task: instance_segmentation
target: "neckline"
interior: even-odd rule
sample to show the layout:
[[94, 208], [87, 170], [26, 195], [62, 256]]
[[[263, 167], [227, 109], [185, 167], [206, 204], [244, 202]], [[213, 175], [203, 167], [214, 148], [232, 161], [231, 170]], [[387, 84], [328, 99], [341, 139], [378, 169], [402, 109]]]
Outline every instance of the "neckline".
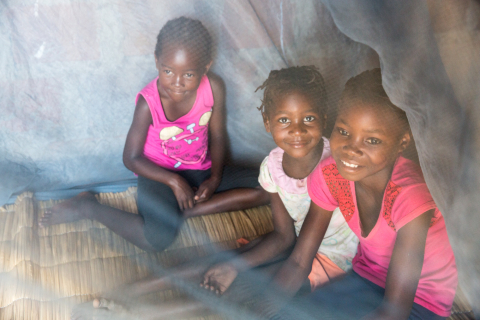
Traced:
[[360, 232], [360, 234], [361, 238], [366, 239], [372, 238], [373, 236], [377, 231], [379, 227], [381, 220], [383, 217], [382, 212], [384, 212], [384, 208], [386, 192], [385, 192], [388, 186], [391, 182], [390, 178], [385, 189], [383, 193], [381, 206], [377, 219], [373, 228], [372, 228], [367, 236], [364, 236], [364, 233], [361, 222], [359, 209], [358, 208], [357, 196], [356, 195], [355, 182], [353, 181], [349, 181], [350, 183], [350, 187], [355, 207], [355, 210], [357, 214], [358, 220], [358, 225]]
[[379, 227], [380, 222], [379, 222], [382, 217], [383, 219], [383, 213], [385, 209], [384, 207], [385, 203], [386, 192], [390, 184], [393, 183], [392, 178], [401, 155], [396, 158], [394, 163], [391, 175], [387, 183], [383, 192], [382, 201], [380, 211], [376, 222], [374, 226], [365, 238], [363, 234], [363, 229], [361, 224], [360, 213], [358, 207], [356, 192], [355, 185], [355, 181], [349, 181], [356, 212], [358, 213], [358, 225], [360, 230], [360, 234], [363, 239], [370, 238], [372, 234], [376, 233]]
[[158, 81], [159, 77], [157, 76], [155, 80], [155, 90], [162, 112], [163, 119], [167, 122], [173, 124], [178, 121], [185, 117], [187, 117], [193, 111], [196, 104], [197, 104], [198, 98], [198, 92], [199, 88], [203, 85], [205, 75], [203, 75], [198, 88], [197, 88], [195, 100], [191, 108], [187, 113], [172, 121], [168, 119], [165, 112], [164, 107], [162, 103], [160, 94], [158, 90]]

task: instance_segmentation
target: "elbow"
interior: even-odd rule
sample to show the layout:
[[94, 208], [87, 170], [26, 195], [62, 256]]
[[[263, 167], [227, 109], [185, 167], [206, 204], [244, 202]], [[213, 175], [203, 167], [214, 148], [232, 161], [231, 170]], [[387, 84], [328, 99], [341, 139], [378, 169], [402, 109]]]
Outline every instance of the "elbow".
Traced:
[[135, 172], [134, 168], [134, 164], [136, 159], [136, 157], [129, 155], [128, 155], [124, 153], [123, 158], [123, 162], [126, 168], [133, 172]]
[[282, 250], [287, 250], [294, 247], [294, 246], [296, 242], [296, 236], [294, 232], [288, 232], [284, 233], [280, 233], [278, 234], [279, 244], [281, 246]]

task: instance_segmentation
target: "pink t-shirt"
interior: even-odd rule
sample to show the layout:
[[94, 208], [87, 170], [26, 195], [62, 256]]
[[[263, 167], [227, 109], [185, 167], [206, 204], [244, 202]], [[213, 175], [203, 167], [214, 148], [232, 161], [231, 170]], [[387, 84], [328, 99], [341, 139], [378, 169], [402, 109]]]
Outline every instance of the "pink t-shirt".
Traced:
[[349, 226], [358, 237], [360, 242], [357, 253], [352, 262], [354, 271], [368, 280], [384, 288], [398, 229], [425, 212], [435, 208], [435, 212], [427, 235], [423, 265], [414, 302], [441, 316], [449, 317], [457, 286], [457, 270], [453, 253], [448, 238], [443, 216], [436, 206], [431, 196], [418, 166], [411, 161], [401, 157], [396, 160], [391, 179], [386, 188], [380, 215], [374, 227], [366, 238], [362, 236], [354, 183], [343, 178], [339, 173], [333, 157], [329, 157], [320, 163], [308, 179], [308, 188], [311, 199], [319, 206], [332, 212], [338, 205]]
[[172, 170], [205, 170], [211, 168], [211, 161], [208, 149], [208, 125], [212, 112], [212, 108], [214, 104], [214, 100], [212, 91], [208, 77], [204, 75], [197, 90], [196, 99], [191, 109], [187, 114], [172, 122], [167, 119], [165, 115], [158, 90], [157, 83], [158, 77], [152, 81], [136, 95], [136, 103], [142, 94], [150, 109], [152, 115], [153, 123], [149, 128], [146, 139], [144, 149], [144, 156], [159, 166]]

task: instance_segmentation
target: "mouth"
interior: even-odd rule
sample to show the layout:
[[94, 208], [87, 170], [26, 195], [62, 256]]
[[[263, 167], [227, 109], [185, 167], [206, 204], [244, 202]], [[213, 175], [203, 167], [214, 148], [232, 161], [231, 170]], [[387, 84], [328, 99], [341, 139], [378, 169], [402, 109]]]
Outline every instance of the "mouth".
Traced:
[[342, 164], [348, 168], [355, 169], [359, 167], [359, 165], [355, 164], [342, 160], [341, 159]]
[[307, 141], [296, 141], [294, 142], [289, 142], [288, 145], [289, 145], [293, 148], [302, 148], [309, 144], [308, 143]]

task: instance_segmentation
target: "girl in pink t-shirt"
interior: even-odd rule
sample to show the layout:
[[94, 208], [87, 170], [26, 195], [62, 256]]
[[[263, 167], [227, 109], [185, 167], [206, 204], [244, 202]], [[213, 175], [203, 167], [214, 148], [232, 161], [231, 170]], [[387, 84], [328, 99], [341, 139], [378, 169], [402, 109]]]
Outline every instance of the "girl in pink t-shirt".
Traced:
[[[338, 205], [348, 225], [359, 238], [358, 252], [352, 262], [354, 271], [343, 279], [311, 294], [315, 311], [334, 318], [363, 319], [439, 319], [449, 316], [457, 286], [457, 272], [454, 256], [448, 238], [444, 220], [433, 200], [417, 165], [401, 156], [411, 140], [411, 134], [405, 112], [392, 104], [382, 86], [380, 68], [360, 74], [348, 81], [339, 103], [339, 111], [330, 141], [332, 157], [325, 159], [309, 177], [308, 188], [312, 203], [305, 224], [318, 226], [306, 229], [320, 244], [333, 211]], [[303, 265], [315, 252], [315, 245], [308, 243], [296, 246], [292, 256], [297, 259], [297, 265]]]
[[268, 203], [268, 194], [259, 187], [256, 170], [224, 168], [226, 144], [225, 111], [225, 89], [222, 79], [208, 71], [212, 64], [212, 38], [200, 21], [181, 17], [167, 22], [158, 35], [154, 54], [158, 76], [139, 92], [136, 99], [136, 107], [132, 124], [127, 136], [123, 157], [126, 167], [138, 175], [138, 215], [99, 204], [93, 194], [87, 192], [50, 209], [39, 221], [40, 227], [87, 218], [99, 221], [115, 232], [142, 249], [152, 251], [161, 251], [171, 244], [185, 217], [234, 210], [239, 210]]

